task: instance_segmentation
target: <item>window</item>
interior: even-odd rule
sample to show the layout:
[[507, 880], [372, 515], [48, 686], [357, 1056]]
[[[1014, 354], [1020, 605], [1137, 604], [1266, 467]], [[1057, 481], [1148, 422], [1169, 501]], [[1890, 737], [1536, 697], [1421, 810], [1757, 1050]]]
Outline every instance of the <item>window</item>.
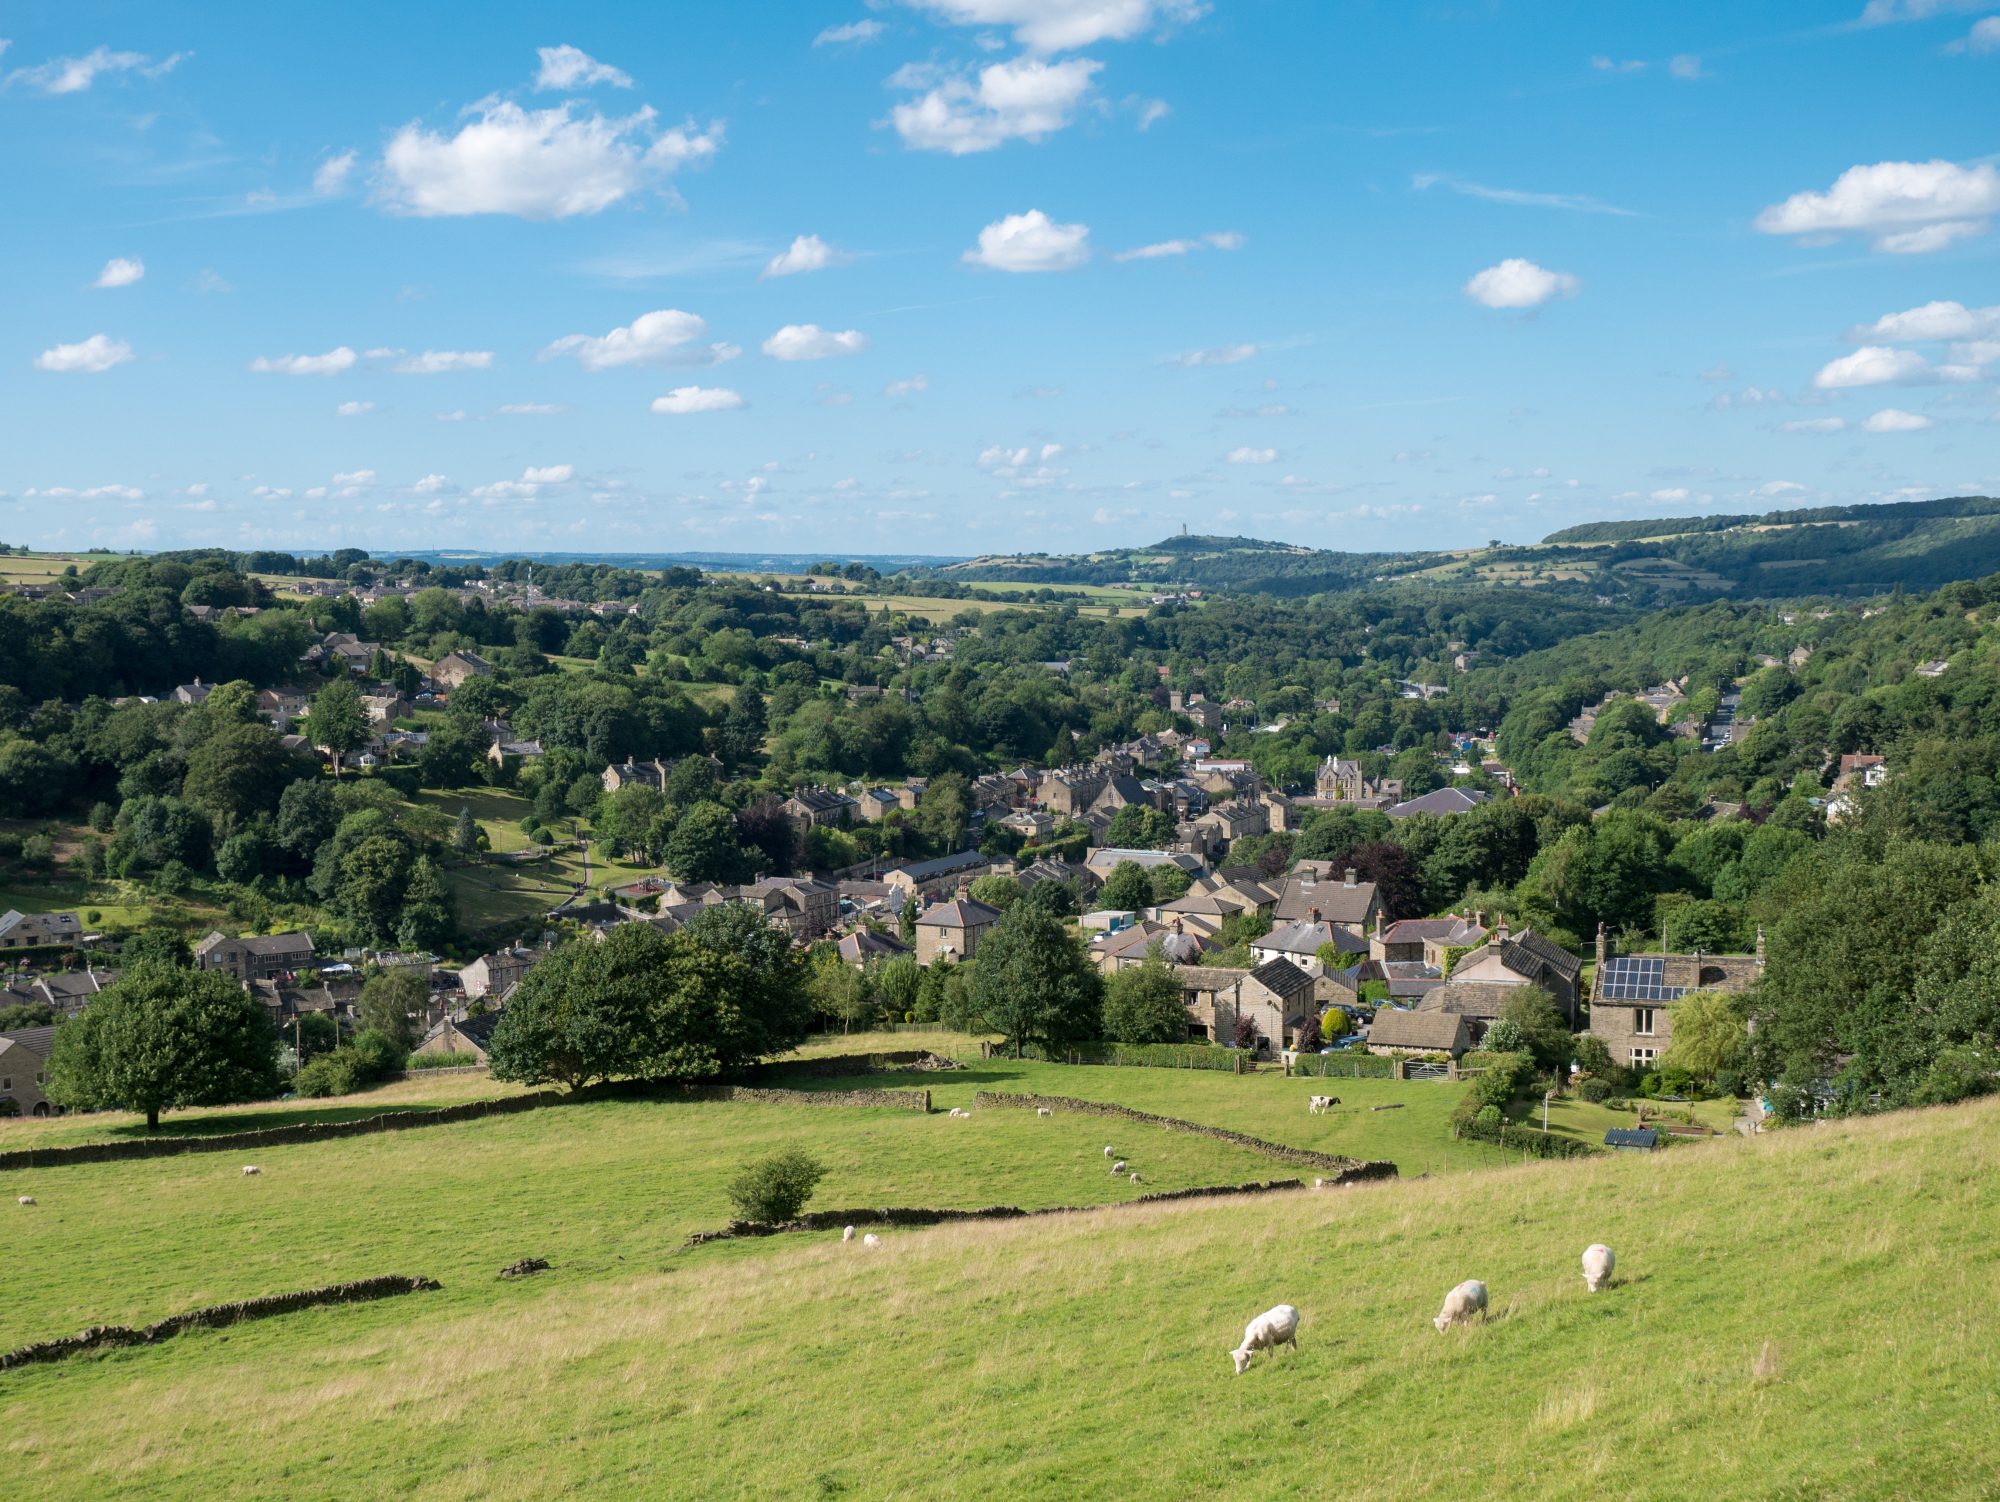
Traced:
[[1634, 1012], [1634, 1030], [1636, 1035], [1647, 1037], [1653, 1036], [1655, 1032], [1655, 1008], [1636, 1008]]
[[1631, 1051], [1631, 1063], [1635, 1066], [1653, 1065], [1658, 1055], [1655, 1049], [1635, 1047]]
[[11, 1077], [0, 1078], [0, 1091], [12, 1091], [13, 1085]]

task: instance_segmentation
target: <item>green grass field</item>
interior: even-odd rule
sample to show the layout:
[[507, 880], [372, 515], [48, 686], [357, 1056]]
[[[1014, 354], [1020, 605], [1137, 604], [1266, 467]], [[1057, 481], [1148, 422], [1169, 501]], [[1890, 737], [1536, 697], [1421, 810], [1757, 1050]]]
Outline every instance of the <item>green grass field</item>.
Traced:
[[464, 789], [446, 791], [422, 790], [408, 801], [431, 809], [450, 819], [456, 819], [461, 808], [468, 808], [488, 836], [489, 849], [495, 853], [508, 853], [528, 849], [533, 844], [521, 830], [520, 821], [532, 810], [532, 801], [521, 794], [503, 789]]
[[[831, 1165], [816, 1204], [1108, 1203], [1135, 1192], [1103, 1171], [1102, 1140], [1113, 1139], [1158, 1187], [1276, 1175], [1269, 1161], [1220, 1143], [1090, 1118], [983, 1110], [970, 1119], [797, 1106], [606, 1103], [256, 1154], [264, 1176], [244, 1180], [231, 1154], [9, 1174], [15, 1264], [0, 1344], [367, 1273], [429, 1273], [442, 1292], [279, 1318], [2, 1375], [11, 1495], [34, 1498], [479, 1498], [1113, 1497], [1675, 1499], [1984, 1498], [1994, 1495], [2000, 1100], [1694, 1147], [1312, 1192], [891, 1232], [874, 1252], [818, 1234], [680, 1250], [686, 1231], [726, 1218], [723, 1184], [741, 1161], [781, 1143], [807, 1142]], [[1041, 1067], [1077, 1096], [1099, 1079], [1132, 1104], [1196, 1116], [1222, 1087], [1267, 1083], [1160, 1071]], [[1300, 1346], [1234, 1377], [1226, 1354], [1248, 1317], [1280, 1300], [1302, 1309]], [[1428, 1323], [1447, 1287], [1474, 1275], [1490, 1285], [1492, 1321], [1441, 1337]], [[1576, 1258], [1596, 1238], [1620, 1253], [1615, 1286], [1586, 1295]], [[497, 1280], [499, 1265], [545, 1255], [554, 1270], [521, 1283]], [[973, 1081], [928, 1077], [941, 1101]], [[1302, 1106], [1283, 1140], [1307, 1141]]]

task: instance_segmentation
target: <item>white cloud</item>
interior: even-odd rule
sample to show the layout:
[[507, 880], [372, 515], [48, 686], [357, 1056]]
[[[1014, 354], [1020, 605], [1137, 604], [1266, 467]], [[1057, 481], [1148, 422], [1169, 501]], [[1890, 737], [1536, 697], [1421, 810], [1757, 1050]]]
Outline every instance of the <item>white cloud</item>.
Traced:
[[1087, 226], [1081, 223], [1065, 224], [1053, 222], [1039, 209], [1007, 216], [981, 229], [977, 249], [964, 252], [963, 261], [1009, 272], [1048, 272], [1070, 270], [1084, 265], [1091, 255]]
[[785, 325], [764, 341], [761, 348], [767, 356], [783, 361], [804, 361], [857, 353], [866, 348], [867, 338], [857, 330], [839, 331], [825, 330], [814, 324]]
[[1273, 448], [1257, 448], [1246, 446], [1240, 446], [1226, 455], [1228, 463], [1240, 465], [1260, 465], [1275, 462], [1278, 457], [1278, 451]]
[[33, 363], [38, 369], [59, 373], [100, 373], [132, 360], [135, 354], [128, 342], [112, 339], [100, 333], [74, 344], [57, 344], [38, 355]]
[[1071, 50], [1107, 40], [1127, 40], [1174, 22], [1193, 20], [1208, 11], [1207, 0], [905, 0], [910, 4], [958, 25], [1012, 28], [1017, 42], [1036, 51], [1049, 52]]
[[867, 43], [879, 37], [886, 29], [884, 23], [871, 19], [864, 19], [850, 23], [827, 26], [815, 37], [812, 45], [816, 47]]
[[430, 473], [419, 479], [411, 488], [418, 494], [432, 495], [441, 493], [454, 488], [448, 476], [437, 473]]
[[1753, 226], [1766, 234], [1815, 236], [1854, 232], [1873, 235], [1878, 249], [1902, 253], [1925, 253], [1982, 230], [1986, 219], [2000, 209], [2000, 171], [1988, 162], [1968, 168], [1941, 159], [1923, 163], [1895, 161], [1850, 167], [1824, 192], [1801, 192], [1759, 212]]
[[1190, 351], [1170, 359], [1164, 363], [1181, 368], [1232, 365], [1250, 360], [1260, 353], [1260, 348], [1256, 343], [1244, 342]]
[[249, 368], [257, 373], [275, 373], [298, 376], [329, 376], [345, 372], [356, 364], [358, 357], [353, 349], [344, 345], [320, 355], [287, 355], [276, 357], [258, 357], [252, 361]]
[[1869, 0], [1856, 24], [1866, 26], [1925, 20], [1940, 16], [1962, 13], [1985, 8], [1991, 0]]
[[892, 398], [898, 398], [927, 391], [930, 383], [927, 375], [920, 374], [909, 378], [890, 382], [883, 389], [883, 395]]
[[1786, 481], [1770, 481], [1753, 489], [1752, 494], [1769, 499], [1778, 499], [1786, 496], [1806, 493], [1807, 487], [1796, 482]]
[[1689, 500], [1690, 491], [1682, 486], [1654, 490], [1650, 496], [1651, 500], [1658, 503], [1675, 504]]
[[324, 160], [315, 171], [313, 182], [314, 192], [322, 196], [333, 196], [342, 191], [346, 185], [358, 160], [358, 153], [351, 148]]
[[1171, 114], [1171, 107], [1163, 100], [1155, 98], [1147, 100], [1127, 100], [1137, 108], [1139, 114], [1137, 129], [1142, 133], [1148, 130], [1154, 125]]
[[740, 347], [723, 342], [701, 347], [693, 343], [708, 330], [704, 319], [694, 314], [674, 309], [655, 310], [635, 319], [631, 325], [611, 330], [602, 337], [573, 334], [557, 339], [542, 350], [537, 358], [545, 360], [573, 354], [584, 369], [593, 371], [631, 364], [662, 364], [711, 365], [734, 358], [741, 353]]
[[1693, 54], [1678, 54], [1670, 59], [1668, 67], [1670, 76], [1679, 81], [1693, 81], [1711, 77], [1704, 69], [1700, 57]]
[[375, 409], [375, 403], [368, 401], [346, 401], [337, 405], [336, 414], [342, 417], [353, 417], [371, 414]]
[[540, 64], [535, 84], [537, 90], [564, 90], [608, 84], [621, 88], [633, 87], [633, 79], [621, 70], [598, 61], [574, 46], [564, 44], [553, 47], [537, 48]]
[[1974, 24], [1967, 36], [1950, 44], [1946, 50], [1957, 53], [1969, 53], [1975, 55], [1989, 55], [2000, 51], [2000, 16], [1982, 18]]
[[687, 386], [674, 389], [665, 395], [654, 399], [650, 407], [654, 413], [666, 415], [686, 415], [739, 409], [746, 405], [744, 398], [736, 391], [726, 388], [706, 388], [698, 386]]
[[833, 249], [816, 234], [796, 236], [788, 248], [770, 260], [760, 275], [760, 280], [775, 278], [820, 270], [836, 264], [839, 259]]
[[574, 467], [568, 463], [549, 466], [525, 468], [522, 478], [524, 482], [534, 484], [558, 484], [567, 482], [574, 478]]
[[1830, 434], [1844, 431], [1847, 425], [1845, 419], [1838, 417], [1825, 417], [1788, 421], [1778, 425], [1779, 432], [1813, 434]]
[[1634, 211], [1605, 203], [1589, 195], [1532, 191], [1495, 187], [1441, 173], [1424, 173], [1413, 176], [1411, 186], [1414, 191], [1425, 191], [1433, 187], [1442, 187], [1454, 193], [1484, 201], [1517, 206], [1540, 207], [1624, 217], [1636, 217]]
[[332, 478], [332, 484], [339, 486], [353, 487], [370, 486], [376, 483], [378, 476], [376, 470], [363, 468], [354, 471], [335, 473]]
[[[1075, 110], [1090, 93], [1093, 77], [1103, 65], [1082, 57], [1055, 63], [1025, 57], [980, 68], [974, 81], [961, 76], [947, 77], [916, 99], [892, 107], [891, 122], [910, 148], [962, 155], [995, 149], [1011, 139], [1039, 140], [1070, 125]], [[896, 78], [910, 80], [934, 76], [928, 70], [902, 70]]]
[[6, 85], [23, 84], [51, 96], [87, 91], [99, 75], [136, 71], [154, 79], [167, 73], [192, 54], [179, 51], [155, 63], [147, 54], [126, 51], [114, 52], [102, 45], [84, 56], [59, 58], [31, 67], [18, 69], [7, 76]]
[[202, 294], [214, 294], [227, 293], [234, 290], [230, 283], [211, 268], [204, 268], [196, 277], [191, 285], [193, 290]]
[[394, 368], [398, 373], [427, 374], [490, 368], [495, 357], [492, 351], [428, 351], [398, 359]]
[[474, 118], [449, 137], [412, 122], [398, 131], [384, 152], [380, 196], [391, 211], [419, 216], [449, 216], [497, 213], [532, 219], [552, 219], [593, 214], [661, 180], [684, 165], [699, 165], [714, 157], [723, 137], [719, 122], [697, 132], [691, 123], [661, 132], [650, 107], [623, 118], [575, 112], [572, 103], [530, 112], [509, 101], [488, 100], [472, 107]]
[[119, 257], [108, 261], [93, 284], [95, 288], [104, 289], [125, 287], [136, 283], [142, 279], [145, 273], [143, 261], [136, 257], [127, 258]]
[[1854, 339], [1890, 342], [1914, 342], [1977, 339], [2000, 336], [2000, 305], [1970, 308], [1958, 301], [1933, 301], [1918, 307], [1884, 316], [1872, 324], [1852, 331]]
[[559, 414], [567, 409], [560, 404], [544, 403], [512, 403], [501, 405], [498, 409], [500, 413], [508, 415], [526, 415], [539, 416]]
[[1625, 74], [1630, 74], [1642, 71], [1648, 66], [1644, 60], [1617, 60], [1605, 55], [1595, 55], [1590, 60], [1590, 65], [1595, 71]]
[[1820, 389], [1843, 389], [1906, 382], [1923, 378], [1930, 371], [1924, 358], [1913, 351], [1871, 344], [1828, 363], [1815, 375], [1813, 384]]
[[1114, 254], [1113, 259], [1118, 262], [1180, 256], [1210, 248], [1228, 251], [1238, 250], [1247, 242], [1242, 234], [1232, 231], [1208, 233], [1199, 237], [1158, 242]]
[[1861, 424], [1863, 430], [1870, 433], [1882, 434], [1918, 431], [1933, 427], [1933, 422], [1929, 417], [1894, 408], [1885, 408], [1874, 413]]
[[1523, 258], [1509, 258], [1476, 274], [1465, 283], [1462, 291], [1469, 297], [1491, 309], [1525, 309], [1537, 307], [1554, 298], [1575, 296], [1580, 287], [1579, 279], [1568, 273], [1551, 271]]

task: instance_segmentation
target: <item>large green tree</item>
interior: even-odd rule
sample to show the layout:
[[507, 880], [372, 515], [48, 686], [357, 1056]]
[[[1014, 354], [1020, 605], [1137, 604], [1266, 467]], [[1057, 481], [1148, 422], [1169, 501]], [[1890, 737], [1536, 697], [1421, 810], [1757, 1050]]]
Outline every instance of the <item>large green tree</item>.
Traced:
[[226, 975], [165, 966], [149, 961], [129, 967], [116, 983], [94, 998], [81, 1015], [58, 1029], [50, 1058], [49, 1094], [71, 1108], [128, 1110], [145, 1113], [148, 1130], [156, 1129], [163, 1110], [235, 1103], [274, 1096], [279, 1088], [277, 1036], [262, 1008]]
[[702, 802], [688, 809], [664, 840], [661, 856], [667, 871], [680, 881], [729, 883], [742, 880], [747, 873], [748, 858], [737, 836], [737, 823], [727, 809], [715, 802]]
[[313, 697], [306, 727], [312, 743], [332, 754], [336, 777], [343, 756], [367, 744], [370, 734], [369, 722], [358, 691], [350, 680], [343, 676], [330, 682]]
[[1114, 1041], [1137, 1044], [1185, 1041], [1188, 1035], [1188, 1017], [1181, 983], [1154, 945], [1140, 965], [1117, 970], [1105, 983], [1102, 1006], [1103, 1035]]
[[984, 1019], [1014, 1047], [1017, 1057], [1030, 1042], [1052, 1050], [1099, 1036], [1102, 981], [1080, 941], [1063, 922], [1031, 904], [1022, 903], [1009, 910], [980, 940], [971, 968], [972, 999]]
[[429, 980], [421, 967], [399, 966], [372, 977], [363, 986], [357, 1006], [361, 1028], [384, 1034], [401, 1052], [407, 1053], [415, 1042], [431, 998]]

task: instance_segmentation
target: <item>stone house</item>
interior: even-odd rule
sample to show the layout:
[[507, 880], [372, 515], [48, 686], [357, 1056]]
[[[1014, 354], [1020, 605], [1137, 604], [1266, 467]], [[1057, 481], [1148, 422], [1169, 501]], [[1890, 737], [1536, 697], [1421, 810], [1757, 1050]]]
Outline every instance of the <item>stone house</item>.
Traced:
[[1332, 879], [1332, 862], [1307, 860], [1299, 862], [1287, 878], [1273, 915], [1279, 922], [1326, 921], [1347, 930], [1352, 938], [1364, 942], [1368, 931], [1381, 915], [1376, 883], [1359, 881], [1354, 867], [1345, 868], [1339, 881]]
[[59, 1016], [66, 1019], [79, 1014], [96, 994], [117, 981], [119, 970], [92, 967], [80, 972], [54, 972], [31, 976], [18, 976], [0, 986], [0, 1005], [46, 1004]]
[[1446, 991], [1460, 984], [1499, 987], [1538, 986], [1549, 992], [1574, 1028], [1580, 1016], [1580, 958], [1527, 928], [1514, 935], [1501, 916], [1486, 943], [1464, 954], [1453, 968]]
[[194, 947], [193, 958], [196, 969], [224, 972], [245, 983], [276, 978], [297, 972], [311, 963], [316, 949], [310, 934], [302, 932], [265, 936], [228, 937], [214, 930]]
[[1181, 966], [1175, 973], [1183, 988], [1183, 999], [1189, 1014], [1189, 1036], [1223, 1044], [1234, 1040], [1238, 1018], [1248, 1019], [1255, 1029], [1259, 1051], [1281, 1049], [1313, 1004], [1314, 986], [1312, 979], [1282, 958], [1248, 970], [1233, 967]]
[[759, 908], [768, 922], [784, 929], [798, 942], [818, 940], [838, 926], [839, 891], [835, 884], [808, 877], [766, 877], [741, 889], [740, 898]]
[[1277, 926], [1262, 937], [1251, 941], [1251, 951], [1260, 962], [1285, 959], [1312, 978], [1325, 974], [1326, 967], [1319, 957], [1319, 950], [1330, 943], [1344, 956], [1362, 953], [1362, 944], [1344, 929], [1325, 921], [1315, 923], [1309, 920]]
[[45, 1026], [0, 1033], [0, 1114], [41, 1117], [49, 1116], [57, 1109], [44, 1092], [47, 1082], [47, 1061], [53, 1042], [55, 1026]]
[[1470, 1025], [1464, 1015], [1452, 1012], [1419, 1010], [1406, 1012], [1385, 1008], [1377, 1012], [1368, 1034], [1367, 1047], [1371, 1054], [1398, 1056], [1438, 1052], [1447, 1053], [1455, 1060], [1471, 1049], [1472, 1042]]
[[882, 874], [883, 883], [903, 891], [905, 898], [936, 898], [956, 890], [960, 884], [992, 870], [1001, 870], [1007, 867], [976, 851], [962, 851], [947, 856], [893, 867]]
[[543, 957], [543, 951], [521, 946], [511, 946], [479, 957], [460, 969], [460, 985], [467, 997], [502, 996], [524, 977], [530, 968]]
[[802, 833], [814, 827], [839, 827], [851, 823], [857, 810], [856, 801], [838, 790], [822, 787], [810, 787], [798, 790], [780, 805], [788, 820]]
[[1000, 919], [999, 911], [968, 897], [931, 905], [915, 919], [916, 952], [919, 965], [928, 966], [943, 958], [954, 962], [972, 957], [981, 938]]
[[477, 654], [469, 651], [455, 651], [435, 661], [429, 675], [434, 682], [448, 689], [456, 688], [471, 677], [491, 676], [494, 670], [491, 664]]
[[1442, 970], [1449, 951], [1471, 949], [1485, 943], [1489, 935], [1483, 924], [1483, 914], [1475, 912], [1470, 918], [1454, 913], [1435, 918], [1401, 920], [1385, 926], [1379, 925], [1369, 938], [1369, 956], [1378, 961], [1418, 961]]
[[1686, 996], [1699, 990], [1735, 994], [1748, 990], [1764, 972], [1765, 960], [1763, 936], [1760, 928], [1755, 953], [1745, 955], [1695, 953], [1611, 956], [1606, 932], [1600, 926], [1588, 1031], [1605, 1042], [1615, 1063], [1643, 1070], [1655, 1066], [1671, 1045], [1673, 1009]]
[[0, 950], [29, 949], [74, 944], [84, 938], [81, 920], [76, 912], [56, 912], [29, 914], [10, 909], [0, 915]]
[[863, 928], [842, 936], [836, 948], [842, 961], [858, 969], [862, 968], [872, 961], [884, 961], [913, 953], [911, 947], [905, 944], [896, 936]]
[[498, 1010], [457, 1018], [446, 1016], [431, 1028], [412, 1052], [427, 1056], [449, 1055], [463, 1057], [467, 1063], [487, 1063], [492, 1036], [501, 1014]]
[[891, 811], [903, 809], [904, 805], [897, 789], [882, 787], [869, 787], [863, 789], [855, 798], [855, 805], [861, 818], [871, 822], [878, 821]]

